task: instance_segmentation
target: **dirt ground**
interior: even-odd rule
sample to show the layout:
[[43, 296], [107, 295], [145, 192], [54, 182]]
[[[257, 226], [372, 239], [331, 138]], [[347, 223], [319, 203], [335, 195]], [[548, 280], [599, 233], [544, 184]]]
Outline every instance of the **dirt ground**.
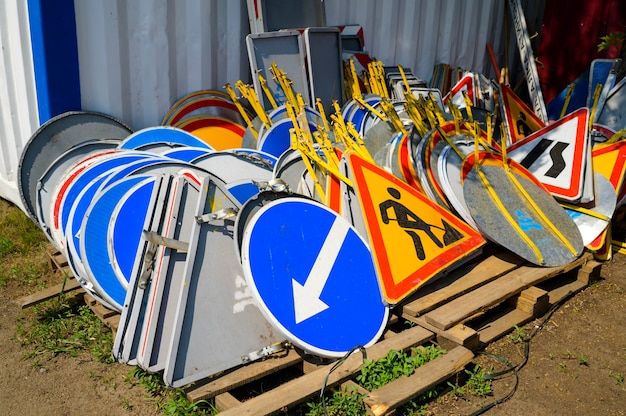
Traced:
[[[446, 393], [428, 406], [428, 415], [468, 415], [513, 392], [509, 400], [488, 410], [486, 415], [626, 415], [626, 256], [617, 253], [611, 261], [603, 264], [600, 280], [567, 300], [550, 317], [529, 343], [528, 363], [517, 374], [518, 382], [514, 392], [515, 375], [511, 373], [493, 380], [493, 394], [482, 398]], [[148, 415], [159, 414], [156, 401], [129, 374], [131, 367], [117, 363], [105, 364], [96, 360], [90, 351], [82, 351], [75, 357], [64, 354], [34, 358], [25, 357], [33, 348], [21, 346], [16, 335], [28, 312], [21, 309], [15, 300], [42, 287], [44, 282], [49, 285], [62, 280], [61, 276], [47, 271], [44, 245], [40, 245], [30, 256], [35, 276], [27, 282], [9, 279], [0, 285], [0, 382], [0, 415]], [[486, 351], [516, 365], [523, 361], [524, 344], [520, 339], [531, 335], [542, 322], [538, 319], [490, 345]], [[479, 354], [476, 360], [482, 367], [498, 371], [505, 368], [497, 359]]]

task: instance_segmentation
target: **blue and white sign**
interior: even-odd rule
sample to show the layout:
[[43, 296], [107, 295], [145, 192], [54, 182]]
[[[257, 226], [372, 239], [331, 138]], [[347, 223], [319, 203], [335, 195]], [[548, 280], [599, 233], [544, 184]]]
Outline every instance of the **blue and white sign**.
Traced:
[[134, 259], [137, 255], [145, 220], [148, 216], [152, 193], [156, 178], [149, 176], [134, 176], [119, 181], [112, 185], [97, 196], [87, 212], [80, 231], [81, 235], [80, 244], [81, 256], [87, 273], [97, 292], [118, 311], [122, 310], [126, 293], [126, 286], [131, 276], [119, 276], [113, 263], [119, 264], [121, 270], [128, 270], [128, 265], [132, 266]]
[[204, 148], [209, 150], [213, 150], [210, 146], [200, 139], [192, 134], [177, 127], [165, 126], [157, 126], [143, 129], [134, 133], [129, 136], [119, 145], [119, 149], [134, 150], [142, 150], [144, 147], [156, 144], [166, 144], [177, 147], [182, 146]]
[[376, 342], [387, 324], [388, 309], [383, 302], [370, 250], [364, 240], [347, 221], [322, 204], [302, 198], [286, 197], [275, 201], [256, 212], [244, 231], [242, 247], [242, 258], [244, 273], [253, 294], [266, 318], [281, 331], [294, 344], [309, 352], [323, 356], [340, 357], [356, 346], [369, 346]]

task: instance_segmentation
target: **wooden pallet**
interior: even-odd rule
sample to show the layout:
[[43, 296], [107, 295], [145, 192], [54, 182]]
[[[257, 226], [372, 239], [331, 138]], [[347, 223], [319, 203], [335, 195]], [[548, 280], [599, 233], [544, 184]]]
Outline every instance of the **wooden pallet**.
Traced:
[[[292, 350], [278, 357], [274, 357], [236, 369], [188, 392], [187, 397], [193, 402], [204, 399], [215, 398], [215, 404], [223, 415], [259, 415], [276, 414], [313, 398], [318, 395], [325, 378], [327, 389], [353, 383], [353, 379], [358, 375], [364, 359], [373, 360], [386, 356], [390, 350], [405, 351], [412, 347], [422, 346], [430, 342], [434, 337], [433, 333], [419, 326], [415, 326], [398, 333], [389, 332], [383, 340], [366, 349], [364, 354], [356, 352], [348, 357], [334, 372], [330, 373], [330, 369], [334, 364], [317, 365], [304, 360]], [[360, 392], [366, 395], [364, 400], [371, 414], [378, 415], [386, 414], [415, 397], [459, 372], [474, 358], [474, 353], [463, 346], [456, 346], [444, 355], [417, 369], [415, 373], [408, 377], [402, 377], [373, 392], [360, 388]], [[254, 382], [258, 384], [266, 380], [285, 377], [277, 372], [291, 369], [291, 377], [274, 388], [254, 397], [242, 397], [242, 391], [247, 392], [243, 396], [247, 396], [252, 389], [245, 389]]]
[[[329, 373], [333, 363], [319, 363], [290, 349], [198, 382], [186, 392], [191, 402], [212, 398], [222, 415], [254, 415], [278, 414], [308, 400], [315, 400], [325, 379], [328, 390], [348, 385], [356, 386], [359, 392], [365, 395], [364, 401], [370, 414], [377, 415], [389, 414], [403, 404], [458, 373], [474, 358], [475, 352], [521, 325], [545, 314], [552, 305], [581, 290], [599, 277], [601, 263], [594, 260], [592, 254], [586, 253], [572, 263], [562, 267], [544, 268], [521, 263], [519, 257], [502, 250], [498, 251], [489, 246], [483, 256], [424, 287], [400, 305], [395, 307], [382, 340], [364, 351], [366, 358], [370, 360], [385, 357], [390, 350], [407, 350], [413, 347], [435, 343], [449, 351], [445, 355], [419, 368], [409, 377], [403, 377], [375, 391], [370, 392], [355, 384], [364, 356], [358, 352], [351, 355], [335, 371]], [[106, 325], [116, 332], [120, 317], [119, 313], [109, 310], [85, 293], [84, 301]], [[63, 267], [63, 259], [56, 254], [51, 257], [51, 267]], [[265, 391], [259, 395], [254, 391]]]
[[[386, 414], [462, 370], [472, 359], [478, 349], [512, 331], [515, 325], [521, 325], [544, 314], [552, 305], [580, 290], [599, 277], [601, 263], [596, 262], [590, 253], [586, 253], [574, 262], [563, 267], [546, 268], [520, 264], [519, 258], [507, 252], [498, 252], [485, 256], [426, 287], [402, 305], [394, 308], [394, 315], [383, 339], [367, 350], [367, 359], [383, 358], [391, 349], [400, 350], [433, 341], [449, 351], [446, 355], [420, 368], [411, 377], [404, 377], [371, 393], [359, 387], [370, 414]], [[215, 403], [221, 414], [253, 415], [276, 414], [305, 401], [315, 399], [331, 365], [319, 366], [308, 362], [292, 350], [279, 356], [250, 364], [204, 382], [186, 393], [191, 402], [215, 397]], [[361, 355], [355, 353], [327, 379], [329, 388], [353, 384], [362, 362]], [[265, 380], [277, 379], [286, 368], [295, 369], [297, 376], [262, 394], [252, 397], [242, 397], [242, 391], [249, 392], [262, 385], [269, 390], [268, 384], [258, 384]], [[409, 328], [404, 320], [418, 324]]]
[[85, 302], [94, 313], [105, 325], [113, 330], [114, 336], [118, 328], [121, 315], [116, 311], [110, 309], [100, 303], [94, 298], [88, 294], [86, 292], [83, 297]]
[[60, 275], [63, 280], [62, 282], [43, 290], [33, 294], [19, 298], [17, 302], [22, 309], [30, 307], [58, 296], [62, 293], [66, 293], [75, 292], [76, 294], [80, 293], [83, 289], [73, 275], [69, 267], [67, 260], [63, 254], [53, 246], [51, 245], [47, 248], [48, 262], [50, 270]]
[[590, 282], [599, 278], [601, 263], [594, 260], [592, 254], [585, 252], [579, 259], [565, 266], [559, 267], [541, 267], [520, 264], [518, 260], [506, 253], [496, 253], [475, 264], [470, 270], [460, 271], [465, 274], [460, 279], [454, 274], [437, 283], [441, 288], [422, 295], [404, 304], [398, 312], [404, 318], [436, 333], [438, 342], [443, 345], [457, 344], [462, 345], [474, 351], [510, 332], [516, 326], [522, 325], [546, 313], [552, 305], [588, 286]]

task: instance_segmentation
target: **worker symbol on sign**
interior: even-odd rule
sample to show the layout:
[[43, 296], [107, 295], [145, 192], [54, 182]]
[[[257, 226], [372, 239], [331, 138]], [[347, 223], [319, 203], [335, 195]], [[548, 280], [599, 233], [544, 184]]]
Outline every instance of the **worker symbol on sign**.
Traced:
[[532, 131], [526, 122], [526, 115], [522, 112], [520, 112], [519, 117], [516, 124], [517, 126], [518, 135], [526, 137], [532, 133]]
[[[394, 220], [412, 238], [416, 253], [419, 260], [424, 260], [426, 256], [420, 236], [418, 235], [418, 231], [425, 233], [437, 247], [441, 248], [461, 239], [464, 236], [457, 230], [442, 219], [442, 227], [430, 224], [425, 221], [398, 201], [401, 197], [400, 193], [397, 189], [389, 187], [386, 191], [395, 199], [389, 199], [382, 202], [379, 206], [383, 223], [388, 224]], [[433, 233], [433, 229], [444, 231], [443, 238], [443, 242]], [[395, 213], [395, 219], [389, 216], [390, 208]]]

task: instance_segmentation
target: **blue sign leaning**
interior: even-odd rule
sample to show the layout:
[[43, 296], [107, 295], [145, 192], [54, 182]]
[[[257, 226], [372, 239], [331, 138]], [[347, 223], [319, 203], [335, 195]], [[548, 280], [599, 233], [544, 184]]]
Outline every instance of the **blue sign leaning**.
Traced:
[[244, 231], [242, 247], [242, 259], [245, 276], [254, 296], [267, 319], [286, 335], [289, 341], [309, 352], [323, 356], [340, 357], [356, 346], [369, 346], [379, 338], [387, 322], [388, 308], [384, 305], [370, 250], [364, 240], [346, 220], [323, 205], [303, 198], [285, 197], [272, 202], [256, 212]]

